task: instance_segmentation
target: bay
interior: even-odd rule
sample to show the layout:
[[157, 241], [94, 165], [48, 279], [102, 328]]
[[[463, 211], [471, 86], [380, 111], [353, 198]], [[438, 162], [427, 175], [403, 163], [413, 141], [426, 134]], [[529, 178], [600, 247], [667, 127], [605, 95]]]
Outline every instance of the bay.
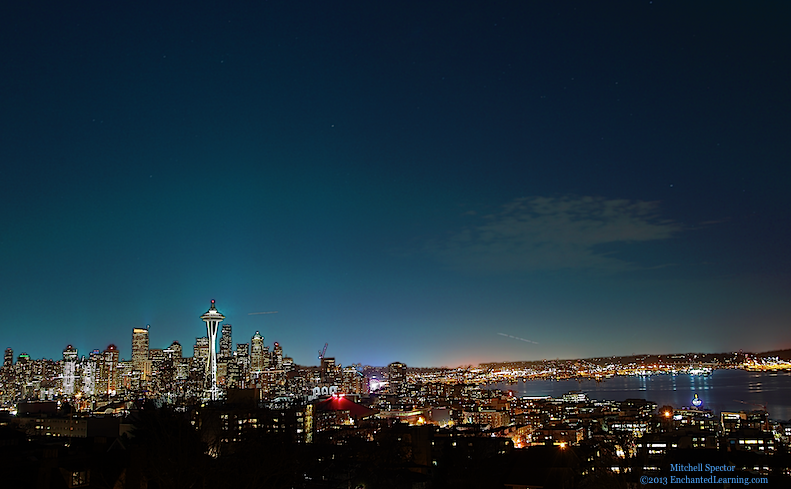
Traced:
[[598, 382], [590, 380], [579, 381], [575, 380], [535, 380], [510, 384], [493, 384], [488, 387], [505, 391], [512, 390], [515, 396], [546, 396], [559, 397], [572, 390], [579, 390], [588, 394], [591, 399], [621, 401], [630, 398], [641, 398], [657, 403], [658, 407], [669, 405], [675, 408], [690, 406], [695, 393], [704, 401], [701, 408], [710, 409], [716, 413], [723, 411], [748, 411], [766, 408], [771, 419], [779, 421], [789, 421], [791, 417], [791, 372], [752, 372], [741, 370], [716, 370], [706, 376], [696, 376], [685, 374], [670, 375], [663, 374], [643, 377], [617, 376]]

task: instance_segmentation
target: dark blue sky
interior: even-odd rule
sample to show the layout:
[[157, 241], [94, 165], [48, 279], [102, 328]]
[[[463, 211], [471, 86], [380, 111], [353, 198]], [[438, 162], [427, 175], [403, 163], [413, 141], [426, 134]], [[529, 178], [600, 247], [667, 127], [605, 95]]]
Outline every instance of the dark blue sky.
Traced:
[[55, 359], [69, 342], [85, 353], [115, 342], [128, 359], [132, 328], [150, 324], [151, 347], [167, 347], [175, 338], [189, 348], [206, 331], [199, 318], [213, 297], [234, 328], [234, 342], [247, 342], [256, 329], [301, 364], [313, 364], [322, 345], [343, 364], [457, 365], [490, 361], [693, 351], [762, 350], [790, 347], [791, 298], [791, 196], [790, 8], [784, 3], [647, 1], [595, 2], [242, 2], [156, 5], [136, 2], [22, 3], [0, 6], [0, 152], [3, 222], [0, 238], [0, 288], [5, 306], [0, 346]]

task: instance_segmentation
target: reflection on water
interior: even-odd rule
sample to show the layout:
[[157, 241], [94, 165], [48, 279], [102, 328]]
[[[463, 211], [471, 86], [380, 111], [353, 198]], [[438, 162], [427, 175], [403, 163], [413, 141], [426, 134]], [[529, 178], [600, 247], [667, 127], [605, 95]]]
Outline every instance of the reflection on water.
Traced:
[[760, 409], [765, 404], [771, 418], [777, 420], [790, 420], [791, 414], [791, 372], [774, 373], [760, 373], [737, 370], [717, 370], [707, 376], [673, 375], [655, 375], [644, 377], [613, 377], [602, 382], [569, 380], [563, 381], [552, 381], [546, 380], [522, 382], [515, 384], [498, 384], [494, 386], [503, 390], [515, 390], [515, 395], [546, 396], [558, 397], [571, 390], [583, 390], [593, 399], [621, 401], [628, 398], [643, 398], [662, 405], [677, 407], [690, 406], [696, 392], [703, 401], [702, 407], [718, 412]]

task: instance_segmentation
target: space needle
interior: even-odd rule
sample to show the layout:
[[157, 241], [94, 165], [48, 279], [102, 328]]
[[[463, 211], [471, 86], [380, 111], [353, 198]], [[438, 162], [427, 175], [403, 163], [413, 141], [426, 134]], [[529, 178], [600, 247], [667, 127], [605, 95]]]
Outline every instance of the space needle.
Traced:
[[220, 389], [217, 383], [216, 339], [219, 325], [225, 318], [215, 307], [215, 300], [212, 298], [209, 310], [200, 317], [206, 324], [209, 341], [209, 361], [207, 366], [208, 376], [208, 385], [205, 392], [207, 400], [215, 401], [220, 399]]

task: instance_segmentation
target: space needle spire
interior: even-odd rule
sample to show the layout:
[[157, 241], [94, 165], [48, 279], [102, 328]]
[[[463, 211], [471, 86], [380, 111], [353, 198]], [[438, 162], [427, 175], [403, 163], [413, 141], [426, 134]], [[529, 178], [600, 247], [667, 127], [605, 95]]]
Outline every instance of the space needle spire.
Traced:
[[226, 318], [215, 308], [215, 300], [212, 298], [209, 310], [200, 317], [206, 324], [209, 341], [209, 360], [207, 366], [207, 385], [205, 395], [208, 400], [214, 401], [219, 400], [220, 394], [220, 389], [217, 383], [217, 370], [216, 341], [219, 324]]

